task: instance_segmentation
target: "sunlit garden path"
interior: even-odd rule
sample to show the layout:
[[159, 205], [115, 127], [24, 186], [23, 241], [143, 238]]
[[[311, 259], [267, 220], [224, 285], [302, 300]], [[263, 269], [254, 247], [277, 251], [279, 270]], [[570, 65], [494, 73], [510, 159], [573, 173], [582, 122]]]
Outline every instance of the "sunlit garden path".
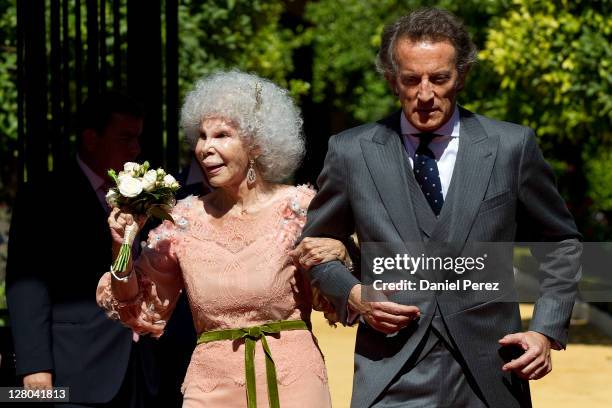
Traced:
[[[532, 396], [535, 408], [608, 408], [612, 402], [612, 339], [606, 336], [593, 326], [587, 323], [576, 323], [572, 327], [570, 334], [570, 343], [566, 351], [553, 353], [553, 372], [541, 380], [531, 383]], [[314, 330], [326, 359], [334, 408], [348, 408], [349, 404], [352, 384], [353, 356], [355, 328], [329, 327], [319, 312], [313, 316]], [[532, 309], [532, 305], [520, 305], [524, 324], [528, 324]]]

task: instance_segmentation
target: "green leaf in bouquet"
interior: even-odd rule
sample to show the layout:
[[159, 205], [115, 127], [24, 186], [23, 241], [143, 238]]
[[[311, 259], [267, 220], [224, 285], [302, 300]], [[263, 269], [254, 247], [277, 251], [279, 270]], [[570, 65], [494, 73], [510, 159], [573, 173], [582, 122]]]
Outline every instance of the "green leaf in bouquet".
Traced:
[[160, 194], [155, 192], [147, 192], [148, 201], [149, 200], [158, 200], [160, 198]]
[[117, 175], [115, 171], [116, 170], [111, 169], [109, 170], [108, 170], [107, 174], [112, 178], [116, 185], [118, 185], [118, 180]]
[[132, 201], [131, 200], [131, 205], [134, 206], [147, 207], [152, 205], [156, 205], [164, 203], [164, 200], [163, 200], [159, 197], [153, 195], [147, 194], [147, 196], [140, 196], [136, 199]]
[[148, 201], [154, 200], [158, 198], [156, 194], [154, 192], [150, 192], [144, 191], [142, 193], [137, 196], [137, 200], [141, 200]]
[[150, 207], [147, 212], [147, 215], [150, 216], [163, 220], [167, 220], [173, 223], [174, 225], [174, 220], [168, 211], [167, 211], [161, 206], [156, 205]]
[[146, 207], [149, 201], [145, 198], [140, 198], [140, 196], [137, 198], [129, 198], [124, 201], [122, 208], [127, 211], [135, 215], [142, 215], [146, 213]]
[[121, 208], [122, 208], [126, 206], [128, 202], [124, 196], [120, 195], [119, 195], [117, 199], [117, 206]]

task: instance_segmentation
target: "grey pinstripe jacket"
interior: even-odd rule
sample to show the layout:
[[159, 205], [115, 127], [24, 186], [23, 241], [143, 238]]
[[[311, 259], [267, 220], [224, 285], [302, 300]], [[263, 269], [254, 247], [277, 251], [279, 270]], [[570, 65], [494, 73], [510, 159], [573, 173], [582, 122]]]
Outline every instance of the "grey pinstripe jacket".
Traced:
[[[537, 146], [534, 132], [529, 128], [484, 117], [460, 108], [460, 134], [458, 154], [449, 190], [439, 219], [435, 217], [414, 178], [401, 140], [399, 111], [384, 120], [350, 129], [330, 138], [324, 167], [318, 179], [319, 191], [311, 203], [303, 236], [326, 236], [345, 241], [355, 230], [361, 242], [383, 242], [407, 245], [409, 252], [419, 250], [406, 243], [431, 242], [514, 242], [519, 235], [524, 241], [556, 242], [548, 252], [535, 254], [540, 261], [540, 294], [529, 329], [545, 334], [564, 347], [580, 272], [580, 235], [570, 214], [556, 188], [552, 172]], [[410, 357], [426, 331], [436, 305], [444, 318], [451, 336], [482, 391], [489, 405], [496, 407], [516, 407], [529, 398], [528, 383], [500, 370], [503, 363], [498, 353], [498, 339], [509, 333], [522, 331], [517, 302], [512, 301], [514, 293], [509, 289], [503, 293], [469, 296], [440, 291], [419, 299], [398, 297], [391, 300], [407, 304], [418, 304], [422, 312], [421, 320], [394, 336], [387, 336], [360, 322], [356, 342], [352, 408], [369, 407], [385, 389]], [[360, 281], [337, 262], [331, 262], [312, 268], [310, 278], [333, 303], [342, 321], [346, 323], [347, 298], [351, 288]]]

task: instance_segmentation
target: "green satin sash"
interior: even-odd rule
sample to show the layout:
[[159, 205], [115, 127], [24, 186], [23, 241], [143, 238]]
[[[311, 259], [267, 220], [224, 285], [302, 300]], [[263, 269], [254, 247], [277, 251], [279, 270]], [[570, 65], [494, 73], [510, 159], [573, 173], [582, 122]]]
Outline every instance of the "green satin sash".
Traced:
[[245, 370], [247, 394], [247, 408], [257, 408], [255, 367], [254, 363], [255, 345], [258, 340], [261, 340], [263, 350], [265, 354], [266, 372], [268, 391], [269, 408], [280, 408], [276, 371], [274, 362], [266, 339], [266, 335], [274, 334], [290, 330], [311, 330], [304, 320], [287, 320], [267, 323], [263, 325], [244, 328], [210, 331], [202, 333], [198, 338], [198, 344], [224, 340], [230, 340], [245, 339]]

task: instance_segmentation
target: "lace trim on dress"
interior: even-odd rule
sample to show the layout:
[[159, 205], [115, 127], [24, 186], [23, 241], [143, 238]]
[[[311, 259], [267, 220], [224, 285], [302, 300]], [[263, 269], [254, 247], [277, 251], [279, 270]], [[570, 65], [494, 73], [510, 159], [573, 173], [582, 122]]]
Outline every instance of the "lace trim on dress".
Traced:
[[114, 320], [118, 320], [125, 326], [130, 328], [139, 334], [151, 334], [152, 337], [159, 338], [163, 333], [166, 322], [160, 316], [173, 306], [168, 301], [162, 302], [157, 295], [155, 284], [145, 276], [136, 271], [135, 273], [138, 279], [139, 293], [133, 298], [126, 301], [119, 301], [113, 296], [111, 288], [111, 277], [110, 273], [106, 273], [99, 285], [98, 290], [98, 304], [105, 309], [108, 317]]
[[277, 241], [286, 252], [292, 249], [300, 235], [306, 222], [307, 209], [311, 198], [315, 195], [315, 190], [309, 185], [301, 185], [293, 189], [293, 194], [283, 204], [279, 211], [278, 218], [281, 224], [278, 229], [279, 233], [277, 237]]
[[[238, 253], [262, 237], [268, 234], [288, 229], [278, 242], [284, 242], [284, 238], [289, 238], [292, 234], [296, 240], [305, 222], [306, 212], [309, 199], [316, 193], [309, 185], [302, 185], [293, 188], [287, 188], [288, 192], [272, 204], [273, 209], [276, 213], [275, 219], [277, 222], [270, 223], [269, 218], [256, 214], [252, 216], [237, 216], [225, 215], [221, 224], [208, 214], [202, 219], [196, 216], [189, 217], [192, 221], [185, 221], [191, 237], [222, 247], [234, 254]], [[202, 199], [193, 198], [199, 202], [201, 212], [205, 212]], [[287, 224], [287, 227], [279, 225], [279, 223]]]

